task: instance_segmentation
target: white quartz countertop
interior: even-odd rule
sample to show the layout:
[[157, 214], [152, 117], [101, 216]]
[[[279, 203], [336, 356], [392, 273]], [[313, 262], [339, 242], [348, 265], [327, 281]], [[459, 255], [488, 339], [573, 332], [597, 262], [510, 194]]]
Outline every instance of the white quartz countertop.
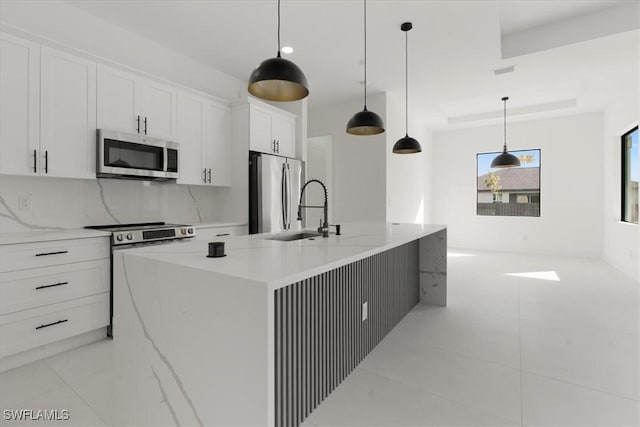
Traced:
[[40, 230], [17, 232], [0, 233], [0, 245], [4, 245], [15, 244], [62, 240], [100, 237], [109, 237], [112, 233], [103, 231], [87, 229], [53, 229], [49, 230]]
[[377, 222], [343, 223], [340, 237], [333, 234], [328, 238], [317, 237], [313, 240], [308, 239], [286, 242], [265, 239], [274, 234], [262, 234], [239, 236], [229, 236], [218, 239], [225, 242], [225, 252], [227, 256], [220, 258], [207, 258], [208, 242], [195, 239], [171, 244], [126, 249], [122, 251], [125, 257], [138, 257], [208, 271], [218, 276], [230, 276], [268, 285], [272, 290], [321, 273], [424, 237], [445, 229], [445, 225], [423, 224], [396, 224]]

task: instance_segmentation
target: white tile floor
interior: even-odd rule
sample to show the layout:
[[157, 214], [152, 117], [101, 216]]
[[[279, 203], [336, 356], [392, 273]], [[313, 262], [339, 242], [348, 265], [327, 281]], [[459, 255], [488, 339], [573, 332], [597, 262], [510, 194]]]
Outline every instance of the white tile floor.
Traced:
[[[599, 260], [529, 256], [489, 252], [452, 251], [449, 261], [449, 305], [445, 308], [418, 305], [362, 363], [306, 420], [305, 426], [494, 426], [640, 426], [640, 285]], [[69, 409], [71, 420], [53, 425], [109, 426], [112, 371], [111, 341], [105, 340], [0, 374], [0, 409]], [[508, 275], [541, 272], [546, 279]], [[31, 422], [38, 427], [46, 422]], [[1, 419], [0, 424], [13, 425]]]

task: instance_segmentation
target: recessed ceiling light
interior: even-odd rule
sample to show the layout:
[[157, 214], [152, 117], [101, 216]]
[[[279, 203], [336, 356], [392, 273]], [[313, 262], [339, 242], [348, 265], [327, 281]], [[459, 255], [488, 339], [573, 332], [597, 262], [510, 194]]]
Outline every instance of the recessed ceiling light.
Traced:
[[293, 53], [293, 48], [289, 46], [285, 46], [280, 50], [285, 54], [289, 54]]

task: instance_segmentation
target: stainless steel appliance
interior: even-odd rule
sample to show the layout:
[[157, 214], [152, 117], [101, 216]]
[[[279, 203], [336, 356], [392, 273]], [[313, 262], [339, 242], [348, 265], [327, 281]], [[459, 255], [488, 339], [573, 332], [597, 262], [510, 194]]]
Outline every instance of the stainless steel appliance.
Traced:
[[303, 162], [297, 160], [255, 152], [250, 152], [249, 159], [249, 234], [268, 233], [292, 230], [301, 230], [302, 222], [297, 220], [297, 210], [303, 178]]
[[179, 175], [178, 165], [179, 143], [151, 137], [144, 135], [130, 134], [111, 130], [99, 129], [97, 139], [97, 163], [96, 176], [100, 178], [116, 178], [154, 180], [160, 181], [177, 179]]
[[113, 253], [115, 250], [128, 248], [139, 246], [161, 244], [191, 238], [196, 236], [195, 227], [190, 225], [172, 224], [167, 224], [163, 222], [151, 222], [147, 223], [117, 224], [106, 225], [88, 226], [86, 228], [111, 232], [111, 284], [110, 303], [111, 307], [110, 312], [110, 324], [108, 328], [108, 335], [113, 336], [112, 326], [113, 308]]

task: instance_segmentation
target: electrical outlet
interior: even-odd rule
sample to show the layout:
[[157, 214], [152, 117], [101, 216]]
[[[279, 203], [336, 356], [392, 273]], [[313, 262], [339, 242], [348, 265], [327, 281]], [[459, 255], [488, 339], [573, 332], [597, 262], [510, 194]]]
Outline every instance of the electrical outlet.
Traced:
[[362, 306], [362, 321], [363, 321], [367, 320], [368, 316], [368, 302], [364, 302]]
[[19, 199], [18, 210], [25, 211], [27, 211], [31, 210], [31, 194], [23, 194], [19, 196]]

